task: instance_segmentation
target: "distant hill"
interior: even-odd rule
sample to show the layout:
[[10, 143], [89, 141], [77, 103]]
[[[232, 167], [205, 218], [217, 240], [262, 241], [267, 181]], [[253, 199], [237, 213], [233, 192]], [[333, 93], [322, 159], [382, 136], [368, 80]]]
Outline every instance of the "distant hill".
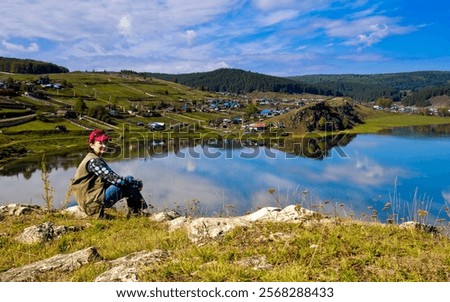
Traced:
[[272, 76], [236, 69], [223, 68], [214, 71], [197, 73], [183, 74], [172, 74], [150, 73], [145, 73], [146, 76], [157, 78], [178, 83], [205, 91], [237, 93], [241, 94], [250, 93], [256, 91], [267, 91], [285, 93], [312, 93], [317, 94], [318, 92], [315, 86], [290, 79]]
[[[330, 89], [337, 93], [348, 96], [361, 101], [373, 101], [380, 97], [387, 97], [391, 98], [395, 101], [399, 101], [408, 97], [407, 105], [413, 105], [417, 103], [422, 105], [426, 105], [427, 96], [435, 96], [440, 94], [444, 87], [450, 84], [450, 72], [446, 71], [419, 71], [417, 72], [396, 73], [365, 75], [352, 74], [332, 75], [310, 75], [290, 77], [290, 79], [305, 83], [312, 85], [316, 85], [321, 89]], [[420, 92], [427, 89], [427, 93]], [[414, 97], [411, 96], [420, 94]], [[438, 91], [432, 92], [436, 89]]]
[[0, 72], [16, 73], [23, 74], [39, 74], [62, 73], [66, 73], [70, 71], [66, 68], [52, 63], [27, 59], [8, 58], [4, 57], [0, 57]]
[[236, 69], [219, 69], [209, 72], [181, 74], [144, 73], [148, 76], [178, 83], [202, 90], [218, 92], [243, 93], [250, 93], [256, 91], [266, 91], [288, 93], [306, 93], [337, 97], [348, 96], [356, 101], [371, 102], [381, 98], [389, 98], [395, 101], [404, 101], [408, 105], [426, 106], [430, 104], [428, 98], [447, 94], [445, 89], [450, 83], [450, 71], [428, 71], [366, 75], [351, 74], [335, 75], [314, 75], [298, 76], [285, 78], [272, 76]]
[[388, 87], [392, 89], [405, 90], [416, 90], [427, 87], [444, 85], [450, 83], [450, 71], [419, 71], [417, 72], [396, 73], [364, 75], [352, 74], [330, 75], [325, 75], [321, 74], [317, 75], [310, 75], [290, 77], [288, 78], [304, 83], [312, 84], [335, 83], [351, 83], [363, 85], [368, 85], [384, 87]]
[[[403, 104], [407, 105], [428, 106], [432, 104], [439, 106], [449, 107], [448, 99], [450, 96], [450, 84], [446, 85], [427, 87], [421, 89], [416, 92], [409, 95], [403, 100]], [[436, 102], [436, 98], [440, 100], [439, 102]], [[447, 99], [446, 103], [443, 101]]]

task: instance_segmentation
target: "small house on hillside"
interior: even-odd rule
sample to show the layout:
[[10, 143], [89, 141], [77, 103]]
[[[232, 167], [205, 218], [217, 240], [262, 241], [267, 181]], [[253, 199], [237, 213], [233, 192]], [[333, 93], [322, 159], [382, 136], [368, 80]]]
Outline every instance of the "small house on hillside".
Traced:
[[268, 109], [264, 109], [266, 110], [262, 110], [260, 113], [261, 116], [266, 117], [271, 117], [272, 115], [272, 111]]
[[162, 131], [166, 129], [166, 127], [165, 123], [159, 122], [151, 122], [153, 123], [149, 123], [148, 126], [150, 131]]
[[257, 123], [253, 123], [249, 125], [249, 130], [254, 131], [265, 131], [267, 128], [266, 124], [261, 122], [255, 122]]

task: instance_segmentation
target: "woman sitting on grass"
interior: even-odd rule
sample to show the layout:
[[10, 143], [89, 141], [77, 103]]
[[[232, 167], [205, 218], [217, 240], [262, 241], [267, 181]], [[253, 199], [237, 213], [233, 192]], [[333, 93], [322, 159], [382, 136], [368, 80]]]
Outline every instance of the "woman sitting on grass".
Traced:
[[75, 176], [72, 182], [72, 189], [76, 199], [80, 207], [87, 215], [92, 216], [97, 215], [102, 218], [104, 214], [104, 208], [110, 208], [118, 201], [123, 198], [127, 198], [127, 204], [129, 209], [129, 213], [139, 214], [148, 207], [140, 192], [143, 186], [142, 181], [129, 176], [124, 177], [120, 176], [113, 171], [111, 169], [102, 158], [103, 153], [107, 150], [106, 144], [109, 138], [104, 131], [98, 129], [91, 132], [88, 142], [89, 144], [89, 151], [76, 170]]

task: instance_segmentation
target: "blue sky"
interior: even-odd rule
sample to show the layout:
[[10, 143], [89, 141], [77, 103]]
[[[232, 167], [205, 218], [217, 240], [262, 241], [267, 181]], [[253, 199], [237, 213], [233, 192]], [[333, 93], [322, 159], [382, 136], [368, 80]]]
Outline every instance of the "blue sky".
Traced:
[[61, 0], [4, 0], [0, 6], [0, 56], [34, 59], [52, 62], [67, 67], [70, 71], [99, 70], [118, 71], [124, 69], [140, 71], [171, 73], [185, 73], [207, 71], [223, 68], [236, 68], [278, 76], [351, 73], [364, 74], [402, 72], [424, 70], [450, 70], [450, 2], [446, 0], [356, 0], [352, 1], [314, 0], [213, 0], [196, 1], [176, 0]]

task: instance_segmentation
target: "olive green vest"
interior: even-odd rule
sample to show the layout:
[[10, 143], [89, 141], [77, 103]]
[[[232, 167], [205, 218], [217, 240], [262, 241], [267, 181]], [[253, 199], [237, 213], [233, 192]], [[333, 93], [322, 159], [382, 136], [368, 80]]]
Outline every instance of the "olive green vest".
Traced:
[[99, 214], [101, 210], [102, 206], [104, 202], [104, 190], [105, 186], [104, 182], [101, 178], [94, 174], [87, 171], [86, 167], [88, 162], [92, 159], [99, 158], [98, 156], [90, 152], [85, 157], [78, 167], [76, 171], [75, 176], [72, 182], [72, 190], [77, 201], [81, 209], [88, 215], [92, 215]]

